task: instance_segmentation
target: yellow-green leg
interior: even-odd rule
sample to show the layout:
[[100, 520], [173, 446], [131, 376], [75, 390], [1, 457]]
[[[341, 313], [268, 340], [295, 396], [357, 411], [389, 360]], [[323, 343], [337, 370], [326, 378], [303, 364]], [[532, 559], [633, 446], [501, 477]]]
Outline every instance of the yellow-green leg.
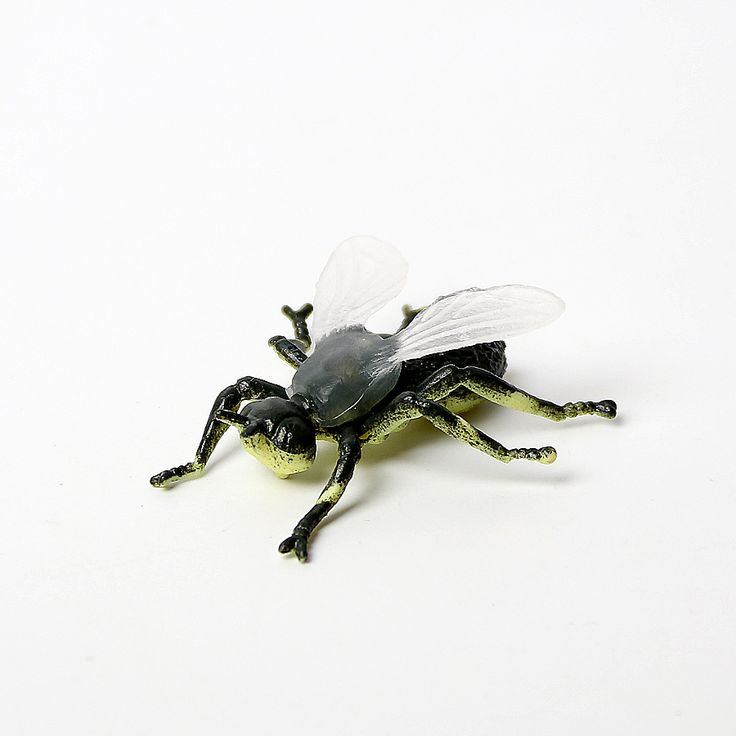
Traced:
[[546, 464], [552, 463], [556, 458], [556, 451], [553, 447], [531, 448], [506, 448], [495, 440], [478, 429], [461, 417], [455, 414], [436, 402], [425, 398], [413, 392], [405, 392], [368, 420], [362, 427], [361, 436], [366, 442], [373, 443], [382, 441], [387, 435], [414, 419], [422, 417], [449, 436], [464, 442], [500, 461], [506, 463], [518, 459], [530, 460]]
[[445, 398], [458, 388], [463, 387], [494, 403], [555, 421], [559, 421], [584, 415], [594, 415], [613, 420], [617, 412], [617, 405], [613, 400], [570, 402], [560, 405], [534, 396], [514, 386], [489, 371], [475, 367], [460, 368], [452, 365], [439, 370], [425, 381], [417, 392], [420, 396], [436, 401]]

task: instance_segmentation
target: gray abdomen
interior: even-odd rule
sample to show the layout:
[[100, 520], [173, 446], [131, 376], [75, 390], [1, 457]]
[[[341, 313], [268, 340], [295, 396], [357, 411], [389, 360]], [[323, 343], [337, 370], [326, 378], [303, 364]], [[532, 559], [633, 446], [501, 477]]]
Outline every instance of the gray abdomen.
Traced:
[[312, 400], [323, 426], [338, 426], [363, 416], [391, 392], [400, 377], [401, 365], [387, 368], [387, 347], [383, 338], [362, 328], [350, 328], [327, 336], [318, 343], [313, 354], [298, 368], [287, 392], [290, 397], [298, 393]]

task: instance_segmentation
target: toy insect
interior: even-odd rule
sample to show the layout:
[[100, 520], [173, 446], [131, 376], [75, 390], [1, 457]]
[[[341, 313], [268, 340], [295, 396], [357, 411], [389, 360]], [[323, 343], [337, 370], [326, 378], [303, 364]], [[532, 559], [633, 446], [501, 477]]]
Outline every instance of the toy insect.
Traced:
[[[332, 475], [317, 501], [278, 548], [281, 553], [293, 552], [301, 562], [307, 559], [309, 537], [342, 496], [367, 443], [379, 443], [415, 419], [424, 418], [441, 431], [505, 463], [518, 458], [548, 464], [557, 459], [554, 447], [507, 449], [459, 415], [484, 400], [556, 421], [588, 414], [613, 419], [618, 408], [613, 400], [573, 402], [558, 405], [520, 390], [502, 379], [507, 366], [504, 340], [548, 324], [562, 313], [565, 304], [551, 292], [530, 286], [511, 285], [465, 290], [442, 296], [424, 309], [404, 308], [404, 320], [395, 334], [381, 335], [366, 330], [364, 322], [401, 291], [409, 267], [395, 248], [370, 237], [356, 237], [343, 242], [332, 254], [317, 283], [314, 302], [295, 310], [285, 305], [282, 310], [293, 324], [294, 339], [275, 335], [268, 343], [296, 371], [289, 389], [248, 375], [221, 391], [214, 402], [193, 461], [162, 472], [149, 479], [153, 486], [164, 487], [202, 472], [215, 447], [230, 425], [238, 429], [243, 447], [282, 478], [306, 470], [315, 460], [317, 439], [330, 440], [338, 444], [338, 458]], [[311, 335], [306, 320], [313, 311]]]

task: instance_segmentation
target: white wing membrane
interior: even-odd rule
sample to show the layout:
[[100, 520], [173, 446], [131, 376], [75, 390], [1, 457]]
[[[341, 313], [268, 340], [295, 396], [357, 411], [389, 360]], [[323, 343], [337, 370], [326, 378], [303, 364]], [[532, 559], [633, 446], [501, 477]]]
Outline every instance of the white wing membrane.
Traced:
[[311, 333], [316, 344], [329, 334], [339, 329], [362, 325], [375, 313], [399, 293], [405, 284], [408, 270], [408, 265], [396, 248], [371, 237], [361, 236], [348, 239], [336, 248], [330, 257], [317, 283], [314, 301], [314, 314]]
[[470, 289], [438, 298], [415, 318], [408, 327], [390, 338], [395, 350], [390, 359], [392, 364], [483, 342], [501, 340], [545, 326], [561, 315], [564, 310], [564, 304], [560, 298], [548, 291], [535, 287], [520, 285], [507, 285], [483, 289]]

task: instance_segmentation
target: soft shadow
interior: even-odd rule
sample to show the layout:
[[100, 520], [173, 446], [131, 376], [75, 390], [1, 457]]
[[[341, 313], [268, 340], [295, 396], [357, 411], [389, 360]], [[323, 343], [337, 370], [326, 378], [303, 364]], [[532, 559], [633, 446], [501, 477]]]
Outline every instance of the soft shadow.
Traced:
[[221, 450], [217, 454], [209, 460], [206, 467], [209, 469], [216, 467], [225, 460], [239, 453], [243, 449], [238, 441], [237, 445], [234, 443], [223, 449], [217, 448]]
[[[455, 441], [425, 421], [417, 420], [410, 423], [405, 429], [388, 437], [383, 444], [365, 446], [356, 477], [342, 502], [325, 519], [318, 528], [324, 528], [359, 507], [368, 508], [373, 500], [388, 492], [401, 492], [401, 483], [385, 483], [385, 474], [380, 470], [387, 467], [391, 461], [400, 460], [406, 467], [406, 473], [414, 471], [409, 455], [424, 453], [441, 443]], [[486, 469], [489, 492], [502, 491], [510, 487], [534, 485], [538, 490], [551, 492], [556, 488], [585, 478], [580, 469], [541, 467], [537, 463], [518, 461], [508, 464], [501, 463], [490, 457], [486, 457], [488, 464]], [[478, 481], [478, 464], [463, 462], [462, 452], [479, 452], [465, 446], [459, 446], [457, 464], [439, 467], [434, 477], [437, 482], [444, 482], [449, 488], [461, 485], [466, 480]], [[504, 410], [500, 407], [484, 404], [463, 415], [474, 425], [487, 426], [497, 412]], [[428, 466], [423, 462], [424, 470]]]

